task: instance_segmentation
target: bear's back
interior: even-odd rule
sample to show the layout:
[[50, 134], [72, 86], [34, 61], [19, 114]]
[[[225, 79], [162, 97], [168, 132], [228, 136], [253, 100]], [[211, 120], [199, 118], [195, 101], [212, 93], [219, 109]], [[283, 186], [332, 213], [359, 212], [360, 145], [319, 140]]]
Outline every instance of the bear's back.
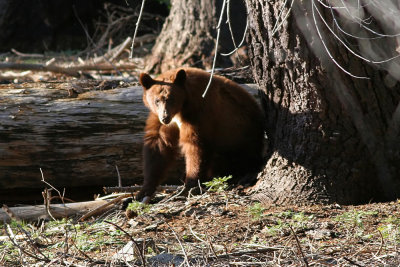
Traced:
[[173, 82], [176, 74], [181, 69], [185, 70], [186, 76], [184, 85], [187, 99], [184, 113], [190, 117], [196, 117], [196, 121], [206, 123], [212, 125], [214, 120], [215, 126], [225, 127], [229, 128], [234, 127], [243, 127], [247, 128], [250, 120], [255, 121], [261, 125], [263, 120], [262, 112], [258, 103], [245, 89], [238, 84], [224, 77], [218, 75], [214, 75], [209, 89], [204, 98], [203, 96], [210, 78], [210, 73], [197, 68], [184, 67], [167, 71], [159, 75], [156, 80], [167, 82]]
[[202, 96], [210, 79], [210, 74], [202, 70], [193, 68], [184, 68], [187, 75], [185, 83], [185, 89], [187, 93], [188, 101], [183, 116], [188, 115], [187, 118], [193, 118], [201, 132], [201, 135], [217, 146], [223, 146], [232, 147], [244, 145], [243, 143], [248, 143], [248, 138], [253, 138], [257, 145], [264, 135], [263, 118], [263, 114], [261, 109], [255, 98], [242, 87], [236, 83], [224, 77], [214, 75], [210, 88], [204, 98]]

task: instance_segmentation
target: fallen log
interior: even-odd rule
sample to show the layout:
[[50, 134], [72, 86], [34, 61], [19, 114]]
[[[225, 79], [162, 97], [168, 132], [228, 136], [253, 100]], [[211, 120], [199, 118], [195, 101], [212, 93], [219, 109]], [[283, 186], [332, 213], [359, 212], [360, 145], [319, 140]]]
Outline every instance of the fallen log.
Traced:
[[[37, 221], [41, 219], [48, 220], [52, 219], [48, 213], [50, 210], [51, 215], [56, 219], [64, 218], [77, 215], [82, 215], [91, 211], [103, 205], [109, 204], [112, 200], [96, 200], [92, 201], [80, 202], [75, 203], [59, 204], [51, 204], [48, 210], [45, 205], [24, 206], [7, 208], [20, 220], [25, 221]], [[7, 223], [11, 221], [11, 217], [2, 209], [0, 209], [0, 222], [6, 221]], [[109, 205], [106, 207], [109, 209], [113, 207]]]
[[35, 89], [0, 89], [0, 201], [10, 189], [33, 188], [41, 189], [45, 186], [41, 181], [40, 167], [43, 171], [44, 178], [55, 187], [61, 189], [67, 187], [103, 186], [116, 185], [117, 181], [116, 165], [122, 178], [123, 185], [140, 184], [142, 171], [141, 156], [143, 129], [148, 112], [142, 102], [142, 89], [138, 87], [131, 87], [106, 90], [101, 90], [83, 92], [73, 99], [68, 96], [68, 90], [63, 90], [47, 88]]
[[20, 63], [8, 62], [0, 63], [0, 70], [19, 70], [42, 71], [47, 71], [55, 73], [59, 73], [75, 77], [79, 77], [81, 76], [80, 72], [85, 71], [105, 71], [126, 70], [130, 70], [138, 68], [135, 64], [128, 63], [116, 64], [107, 63], [107, 62], [99, 64], [88, 63], [76, 65], [65, 66], [53, 64], [29, 63]]

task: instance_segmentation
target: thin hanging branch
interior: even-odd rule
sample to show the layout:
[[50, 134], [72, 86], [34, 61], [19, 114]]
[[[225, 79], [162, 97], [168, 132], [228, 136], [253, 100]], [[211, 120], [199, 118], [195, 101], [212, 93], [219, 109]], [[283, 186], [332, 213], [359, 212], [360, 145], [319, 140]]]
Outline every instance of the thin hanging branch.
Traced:
[[228, 0], [227, 15], [227, 21], [229, 28], [233, 44], [235, 48], [231, 52], [227, 53], [219, 53], [223, 56], [229, 56], [236, 52], [243, 44], [245, 42], [246, 36], [246, 32], [247, 34], [249, 24], [248, 13], [247, 14], [246, 24], [242, 39], [238, 45], [236, 47], [236, 45], [235, 41], [231, 24], [230, 13], [230, 0]]
[[[386, 34], [375, 31], [369, 27], [368, 27], [364, 24], [371, 24], [369, 23], [363, 23], [363, 21], [361, 18], [353, 16], [347, 6], [339, 7], [346, 10], [347, 14], [352, 17], [354, 21], [358, 21], [360, 26], [365, 30], [377, 36], [373, 37], [367, 37], [357, 36], [353, 35], [342, 29], [338, 22], [337, 17], [335, 14], [334, 10], [340, 8], [330, 5], [324, 4], [319, 0], [319, 2], [323, 7], [328, 8], [331, 10], [332, 17], [334, 21], [336, 27], [342, 32], [346, 35], [347, 35], [354, 38], [361, 39], [377, 39], [389, 37], [396, 37], [400, 36], [400, 33], [394, 34]], [[342, 1], [344, 5], [346, 4]]]
[[[287, 19], [291, 12], [292, 7], [294, 2], [294, 0], [292, 0], [291, 4], [285, 16], [283, 18], [283, 12], [285, 5], [286, 7], [287, 0], [286, 0], [284, 4], [283, 4], [279, 14], [276, 22], [272, 30], [271, 36], [275, 35], [282, 26], [283, 24]], [[281, 22], [278, 21], [281, 19]]]
[[137, 20], [135, 29], [134, 34], [132, 38], [132, 43], [130, 51], [129, 59], [132, 59], [133, 57], [133, 52], [135, 40], [137, 34], [138, 28], [139, 27], [142, 16], [145, 3], [146, 0], [142, 0], [142, 3], [139, 15]]
[[315, 10], [319, 8], [315, 5], [315, 0], [312, 0], [312, 14], [314, 22], [315, 27], [318, 35], [325, 49], [325, 50], [332, 61], [337, 67], [350, 76], [354, 78], [363, 79], [369, 79], [368, 77], [362, 76], [357, 76], [353, 74], [348, 71], [336, 61], [336, 60], [332, 55], [330, 52], [320, 31], [315, 13]]
[[213, 61], [212, 68], [209, 81], [203, 94], [202, 96], [204, 99], [209, 89], [212, 82], [213, 76], [215, 69], [216, 57], [217, 59], [219, 41], [221, 25], [222, 24], [222, 20], [226, 5], [227, 0], [224, 0], [223, 3], [220, 15], [219, 21], [217, 27], [217, 36], [215, 44], [215, 50], [214, 57]]
[[333, 30], [328, 24], [322, 15], [319, 9], [317, 8], [315, 8], [321, 20], [325, 25], [327, 28], [336, 39], [351, 53], [357, 57], [367, 62], [376, 64], [380, 64], [385, 63], [396, 58], [400, 57], [400, 54], [398, 54], [398, 55], [384, 60], [378, 61], [374, 61], [365, 57], [364, 57], [358, 53], [357, 53], [346, 44]]

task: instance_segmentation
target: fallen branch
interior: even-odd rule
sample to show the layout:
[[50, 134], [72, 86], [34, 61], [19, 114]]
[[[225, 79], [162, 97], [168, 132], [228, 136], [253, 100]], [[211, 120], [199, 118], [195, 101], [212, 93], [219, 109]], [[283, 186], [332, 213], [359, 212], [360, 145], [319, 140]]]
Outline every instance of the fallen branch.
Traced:
[[[51, 204], [48, 208], [56, 219], [73, 216], [79, 214], [83, 214], [98, 207], [110, 202], [105, 200], [94, 200], [96, 201], [79, 202], [75, 203], [59, 204]], [[50, 219], [46, 209], [45, 205], [36, 205], [32, 206], [28, 206], [14, 207], [8, 208], [13, 214], [21, 220], [26, 221], [36, 221], [39, 219]], [[6, 211], [0, 210], [0, 221], [10, 222], [12, 220]]]
[[24, 78], [26, 77], [30, 78], [29, 75], [33, 73], [32, 72], [28, 70], [29, 71], [26, 71], [18, 73], [10, 71], [8, 71], [4, 73], [0, 73], [0, 80], [12, 80], [20, 78]]
[[124, 198], [129, 197], [132, 195], [130, 194], [123, 194], [112, 200], [90, 211], [82, 216], [78, 221], [82, 222], [83, 221], [90, 217], [100, 213], [106, 210], [108, 210], [109, 206], [123, 199]]
[[48, 262], [50, 261], [47, 257], [43, 258], [41, 258], [32, 253], [27, 251], [14, 240], [14, 235], [11, 228], [8, 224], [5, 223], [4, 225], [5, 231], [10, 240], [13, 244], [14, 246], [18, 248], [22, 255], [23, 254], [24, 254], [30, 257], [39, 261], [43, 261]]
[[43, 54], [39, 54], [25, 53], [20, 52], [13, 48], [11, 50], [12, 54], [13, 53], [20, 57], [24, 57], [37, 58], [43, 58], [44, 56]]
[[0, 70], [22, 70], [43, 71], [47, 71], [64, 74], [76, 77], [79, 77], [80, 75], [77, 71], [77, 70], [69, 68], [61, 67], [54, 65], [37, 64], [33, 63], [29, 64], [30, 63], [17, 63], [8, 62], [4, 63], [0, 63]]
[[[97, 58], [87, 60], [88, 62], [97, 63], [103, 62], [106, 61], [113, 62], [117, 57], [121, 55], [122, 52], [129, 48], [129, 46], [132, 41], [132, 37], [127, 37], [124, 42], [114, 48], [102, 56], [96, 57]], [[149, 43], [155, 41], [155, 40], [157, 36], [153, 34], [145, 34], [145, 35], [137, 37], [136, 36], [135, 43], [135, 47], [145, 43]]]
[[184, 257], [184, 261], [188, 267], [190, 267], [188, 256], [184, 247], [177, 234], [171, 226], [166, 222], [165, 223], [169, 228], [172, 232], [179, 244], [183, 253]]
[[252, 254], [258, 254], [262, 253], [275, 252], [283, 249], [284, 248], [280, 248], [270, 247], [271, 248], [266, 248], [251, 250], [244, 251], [240, 251], [229, 253], [223, 254], [216, 256], [219, 258], [227, 258], [235, 256], [240, 256]]
[[291, 225], [289, 225], [289, 227], [295, 239], [296, 243], [296, 244], [301, 255], [304, 262], [304, 266], [308, 267], [309, 265], [307, 258], [306, 258], [304, 253], [301, 247], [300, 242], [296, 234]]
[[139, 246], [135, 239], [126, 231], [121, 227], [114, 223], [106, 220], [104, 222], [112, 225], [116, 227], [116, 228], [124, 233], [125, 233], [125, 235], [129, 237], [132, 242], [137, 250], [142, 262], [142, 266], [146, 267], [146, 259], [143, 250], [140, 250]]
[[102, 56], [96, 57], [92, 59], [87, 60], [95, 64], [106, 61], [110, 61], [111, 62], [121, 54], [124, 50], [124, 49], [128, 47], [131, 42], [131, 37], [128, 37], [123, 43], [115, 47], [108, 52]]
[[17, 216], [15, 215], [6, 204], [3, 204], [2, 209], [10, 218], [16, 221], [20, 222], [22, 220]]
[[91, 63], [87, 64], [67, 66], [66, 67], [52, 64], [49, 65], [36, 63], [16, 63], [6, 62], [4, 63], [0, 63], [0, 70], [20, 70], [43, 71], [48, 71], [56, 73], [59, 73], [71, 76], [77, 77], [81, 77], [80, 71], [102, 71], [121, 70], [125, 70], [132, 69], [136, 68], [136, 65], [128, 63], [122, 64], [117, 64], [113, 65], [108, 63], [96, 64]]
[[[104, 187], [103, 189], [104, 193], [108, 194], [113, 193], [121, 193], [126, 192], [126, 193], [130, 192], [130, 193], [139, 191], [142, 187], [143, 186], [129, 186], [125, 187]], [[175, 185], [167, 185], [163, 186], [159, 186], [156, 191], [160, 191], [173, 192], [177, 190], [179, 186]]]

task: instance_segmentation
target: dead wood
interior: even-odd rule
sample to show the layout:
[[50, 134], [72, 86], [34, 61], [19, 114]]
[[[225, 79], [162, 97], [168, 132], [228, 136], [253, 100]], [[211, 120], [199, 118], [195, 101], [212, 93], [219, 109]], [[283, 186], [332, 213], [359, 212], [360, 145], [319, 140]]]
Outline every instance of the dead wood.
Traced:
[[115, 47], [104, 55], [100, 57], [97, 57], [91, 60], [89, 60], [89, 62], [93, 62], [95, 64], [106, 61], [112, 62], [113, 61], [128, 47], [131, 41], [131, 39], [129, 36], [124, 42], [119, 45]]
[[[117, 46], [112, 49], [102, 56], [96, 57], [92, 59], [87, 60], [88, 63], [92, 63], [96, 64], [102, 62], [112, 62], [117, 58], [127, 49], [128, 49], [132, 41], [132, 37], [127, 37], [124, 42]], [[146, 43], [150, 43], [156, 40], [156, 35], [152, 34], [145, 34], [145, 35], [137, 37], [136, 38], [135, 43], [135, 47], [138, 47]]]
[[[128, 186], [126, 187], [104, 187], [103, 189], [104, 193], [108, 194], [111, 193], [133, 192], [136, 192], [140, 190], [141, 188], [141, 186]], [[167, 185], [163, 186], [159, 186], [157, 189], [157, 191], [173, 192], [177, 190], [179, 186], [173, 185]]]
[[81, 222], [89, 218], [98, 214], [104, 213], [105, 211], [109, 210], [110, 206], [119, 202], [123, 199], [128, 197], [133, 196], [130, 194], [123, 194], [119, 196], [112, 200], [107, 203], [102, 204], [104, 205], [99, 206], [83, 215], [79, 220]]
[[[98, 207], [109, 203], [109, 200], [95, 200], [93, 201], [82, 202], [63, 204], [51, 204], [48, 208], [54, 218], [58, 219], [85, 213]], [[50, 217], [47, 212], [45, 205], [35, 205], [33, 206], [25, 206], [8, 208], [11, 212], [21, 220], [28, 221], [36, 221], [40, 219], [44, 219], [48, 220]], [[0, 209], [0, 221], [3, 222], [3, 221], [10, 222], [11, 220], [10, 216], [4, 211]], [[111, 208], [109, 205], [107, 208]]]
[[29, 71], [19, 72], [7, 71], [3, 73], [0, 73], [0, 80], [14, 80], [14, 79], [30, 77], [32, 73], [32, 71], [28, 70]]
[[[43, 183], [41, 179], [40, 167], [47, 182], [60, 189], [73, 187], [117, 185], [116, 165], [125, 185], [141, 183], [142, 169], [141, 159], [143, 128], [148, 112], [142, 102], [142, 91], [140, 87], [119, 88], [107, 90], [89, 90], [82, 84], [76, 84], [66, 84], [58, 90], [49, 85], [50, 88], [0, 89], [0, 104], [2, 108], [0, 114], [0, 149], [1, 153], [0, 170], [0, 195], [9, 194], [9, 190], [26, 188], [43, 190]], [[73, 98], [68, 96], [68, 89], [74, 85], [79, 86], [79, 93]], [[89, 84], [91, 89], [95, 86]]]
[[20, 70], [43, 71], [49, 71], [55, 73], [59, 73], [67, 75], [76, 77], [80, 77], [82, 71], [106, 71], [123, 70], [134, 69], [137, 67], [135, 64], [129, 63], [116, 64], [104, 63], [101, 64], [87, 63], [79, 65], [65, 66], [58, 65], [52, 64], [28, 63], [22, 63], [4, 62], [0, 64], [0, 70]]
[[29, 53], [24, 53], [20, 52], [13, 48], [12, 47], [11, 52], [20, 57], [24, 57], [37, 58], [43, 58], [44, 56], [43, 54]]

